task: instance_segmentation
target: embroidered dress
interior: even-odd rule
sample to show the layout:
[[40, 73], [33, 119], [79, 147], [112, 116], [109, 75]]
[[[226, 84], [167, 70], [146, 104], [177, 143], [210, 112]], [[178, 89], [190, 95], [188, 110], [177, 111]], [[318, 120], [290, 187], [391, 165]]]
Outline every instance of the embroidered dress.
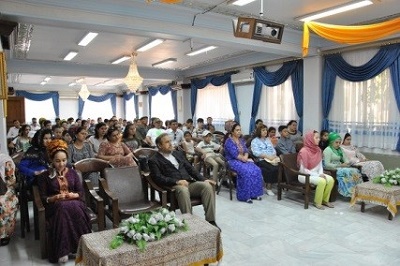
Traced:
[[0, 177], [1, 186], [3, 191], [0, 194], [0, 239], [10, 238], [14, 232], [16, 223], [16, 216], [18, 209], [18, 199], [15, 192], [16, 178], [14, 174], [15, 166], [10, 156], [1, 153], [0, 158], [0, 166], [1, 170]]
[[366, 175], [370, 179], [371, 179], [382, 174], [383, 174], [384, 170], [385, 170], [381, 162], [373, 160], [369, 161], [365, 161], [366, 157], [361, 153], [359, 151], [355, 146], [350, 145], [348, 146], [342, 145], [341, 147], [343, 151], [346, 155], [350, 162], [354, 163], [357, 166], [361, 166], [361, 173]]
[[62, 200], [51, 203], [46, 203], [45, 207], [46, 213], [46, 222], [48, 222], [48, 231], [49, 241], [48, 246], [50, 247], [49, 258], [49, 262], [57, 262], [59, 258], [76, 252], [80, 236], [91, 232], [89, 215], [86, 212], [86, 206], [84, 202], [82, 185], [76, 172], [72, 169], [68, 169], [67, 173], [63, 176], [59, 176], [50, 178], [50, 171], [46, 172], [38, 178], [39, 188], [41, 199], [45, 203], [47, 198], [58, 194], [71, 192], [80, 194], [79, 199], [66, 200]]
[[237, 159], [238, 155], [248, 153], [247, 148], [243, 139], [240, 139], [239, 144], [236, 144], [232, 138], [228, 138], [225, 142], [225, 156], [231, 169], [237, 173], [237, 182], [236, 186], [237, 190], [236, 196], [239, 201], [246, 201], [253, 198], [256, 198], [263, 195], [263, 180], [261, 170], [259, 167], [252, 162], [243, 162]]
[[115, 145], [107, 141], [100, 144], [98, 155], [114, 156], [113, 158], [109, 160], [110, 164], [111, 164], [115, 167], [117, 167], [134, 166], [135, 164], [134, 160], [132, 156], [126, 157], [124, 156], [126, 155], [130, 153], [130, 152], [129, 148], [124, 144], [126, 143], [119, 143]]

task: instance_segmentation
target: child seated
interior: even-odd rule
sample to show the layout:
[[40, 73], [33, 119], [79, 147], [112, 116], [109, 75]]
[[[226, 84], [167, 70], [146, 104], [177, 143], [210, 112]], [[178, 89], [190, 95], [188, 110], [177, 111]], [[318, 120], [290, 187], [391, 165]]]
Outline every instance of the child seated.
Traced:
[[221, 150], [222, 146], [212, 141], [211, 142], [212, 137], [212, 133], [210, 131], [206, 130], [203, 133], [203, 141], [202, 141], [197, 145], [196, 150], [197, 151], [202, 154], [201, 157], [204, 161], [205, 162], [211, 164], [212, 166], [213, 171], [212, 178], [217, 183], [219, 169], [221, 165], [221, 167], [225, 168], [225, 161], [223, 157], [220, 153], [216, 153]]
[[192, 136], [190, 132], [189, 131], [185, 131], [184, 134], [184, 138], [182, 142], [182, 146], [185, 153], [186, 158], [190, 163], [194, 163], [195, 153], [194, 144], [196, 143], [192, 140]]

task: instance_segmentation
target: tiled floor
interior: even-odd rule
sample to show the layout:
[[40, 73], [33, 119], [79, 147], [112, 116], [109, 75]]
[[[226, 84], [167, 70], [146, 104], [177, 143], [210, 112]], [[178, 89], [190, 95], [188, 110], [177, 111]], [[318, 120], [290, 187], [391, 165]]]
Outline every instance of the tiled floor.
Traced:
[[[230, 201], [228, 191], [224, 188], [217, 197], [217, 210], [218, 224], [222, 230], [224, 256], [219, 265], [342, 265], [350, 266], [357, 265], [400, 265], [400, 215], [389, 221], [384, 207], [368, 204], [366, 213], [360, 213], [360, 205], [349, 207], [348, 199], [340, 198], [336, 201], [334, 209], [318, 210], [312, 206], [305, 211], [301, 202], [292, 200], [300, 197], [298, 193], [287, 192], [281, 201], [277, 201], [276, 197], [264, 196], [262, 201], [256, 201], [252, 204], [243, 203], [235, 200]], [[0, 265], [48, 265], [48, 261], [40, 259], [38, 241], [33, 240], [33, 232], [29, 233], [26, 238], [22, 239], [18, 230], [9, 245], [5, 247], [0, 247]], [[201, 207], [194, 207], [195, 215], [203, 216], [203, 211]], [[65, 265], [75, 265], [72, 260]]]

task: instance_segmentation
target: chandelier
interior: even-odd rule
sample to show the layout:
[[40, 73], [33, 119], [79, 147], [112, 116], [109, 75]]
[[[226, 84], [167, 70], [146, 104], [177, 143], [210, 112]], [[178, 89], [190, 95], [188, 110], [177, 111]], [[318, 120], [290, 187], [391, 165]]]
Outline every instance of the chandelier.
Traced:
[[86, 84], [82, 84], [81, 88], [78, 94], [82, 99], [84, 101], [86, 101], [90, 95], [90, 91], [88, 89]]
[[130, 64], [128, 73], [124, 80], [124, 81], [128, 88], [131, 92], [136, 92], [140, 87], [143, 81], [143, 78], [139, 75], [135, 58], [137, 54], [135, 51], [131, 56], [131, 64]]

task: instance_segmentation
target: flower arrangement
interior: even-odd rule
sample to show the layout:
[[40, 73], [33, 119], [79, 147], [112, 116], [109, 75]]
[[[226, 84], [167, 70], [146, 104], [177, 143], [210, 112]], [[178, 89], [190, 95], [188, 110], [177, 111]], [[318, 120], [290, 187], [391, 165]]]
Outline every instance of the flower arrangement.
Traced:
[[400, 185], [400, 168], [397, 168], [393, 170], [387, 170], [382, 174], [374, 178], [373, 179], [373, 183], [380, 183], [387, 187], [391, 187], [393, 185]]
[[119, 228], [119, 233], [111, 240], [110, 248], [114, 249], [122, 245], [124, 241], [125, 241], [131, 244], [136, 244], [141, 252], [146, 249], [147, 242], [155, 241], [161, 239], [163, 236], [180, 231], [186, 231], [188, 228], [186, 221], [176, 217], [174, 212], [170, 212], [168, 209], [160, 208], [154, 211], [136, 214], [127, 219], [122, 221]]

